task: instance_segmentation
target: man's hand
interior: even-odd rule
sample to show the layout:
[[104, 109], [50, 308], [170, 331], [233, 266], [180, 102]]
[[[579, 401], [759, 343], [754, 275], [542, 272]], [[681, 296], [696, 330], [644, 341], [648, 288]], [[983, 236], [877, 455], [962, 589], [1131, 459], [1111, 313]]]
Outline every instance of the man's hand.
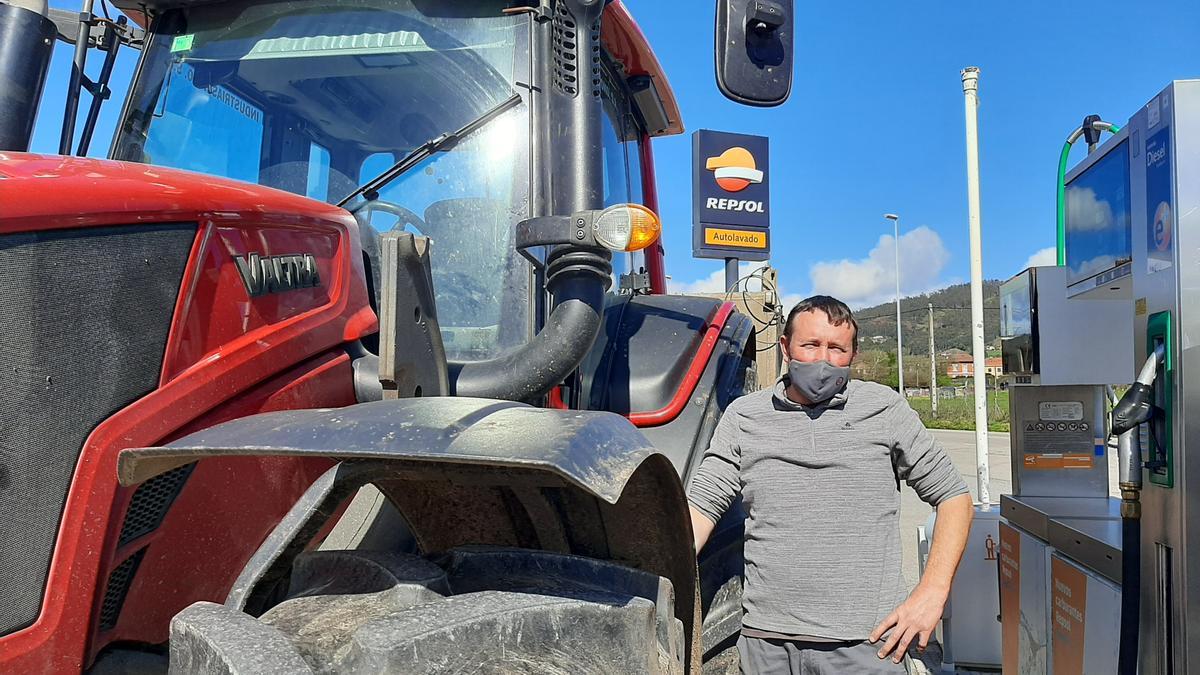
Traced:
[[877, 654], [881, 660], [891, 656], [893, 663], [900, 663], [912, 641], [917, 638], [919, 650], [924, 650], [937, 624], [941, 620], [948, 593], [918, 585], [911, 595], [879, 624], [870, 634], [870, 642], [874, 644], [890, 631], [890, 635]]

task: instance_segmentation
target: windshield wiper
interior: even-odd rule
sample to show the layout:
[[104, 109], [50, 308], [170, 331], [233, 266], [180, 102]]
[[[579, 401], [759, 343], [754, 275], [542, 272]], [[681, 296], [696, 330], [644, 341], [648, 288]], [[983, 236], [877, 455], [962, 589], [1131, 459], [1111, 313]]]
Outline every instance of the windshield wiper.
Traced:
[[350, 212], [356, 211], [368, 202], [378, 199], [380, 189], [393, 180], [406, 172], [434, 153], [451, 147], [464, 138], [481, 128], [500, 115], [517, 106], [522, 100], [520, 94], [514, 93], [511, 96], [462, 127], [454, 131], [442, 134], [426, 141], [382, 173], [361, 186], [337, 203], [338, 207], [343, 207], [357, 196], [365, 196], [365, 201]]

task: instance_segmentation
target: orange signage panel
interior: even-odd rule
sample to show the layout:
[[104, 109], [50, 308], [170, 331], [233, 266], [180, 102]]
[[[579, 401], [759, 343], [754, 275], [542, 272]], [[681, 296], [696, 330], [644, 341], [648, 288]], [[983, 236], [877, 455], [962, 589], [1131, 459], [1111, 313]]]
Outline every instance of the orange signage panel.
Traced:
[[755, 231], [705, 227], [704, 231], [705, 245], [730, 246], [763, 249], [767, 248], [767, 231]]
[[999, 577], [1002, 641], [1002, 666], [1005, 673], [1019, 673], [1020, 615], [1020, 535], [1018, 531], [1002, 522], [999, 527]]
[[1084, 647], [1087, 579], [1082, 571], [1057, 557], [1051, 557], [1051, 631], [1053, 671], [1056, 675], [1084, 675]]

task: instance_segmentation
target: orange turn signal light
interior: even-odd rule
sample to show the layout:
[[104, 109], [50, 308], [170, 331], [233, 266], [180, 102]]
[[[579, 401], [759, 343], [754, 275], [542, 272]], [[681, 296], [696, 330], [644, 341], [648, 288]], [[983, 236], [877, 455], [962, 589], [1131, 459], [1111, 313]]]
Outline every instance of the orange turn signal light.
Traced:
[[604, 209], [596, 218], [593, 225], [593, 234], [598, 243], [613, 251], [637, 251], [647, 247], [659, 238], [661, 231], [660, 220], [654, 212], [644, 206], [637, 204], [619, 204]]

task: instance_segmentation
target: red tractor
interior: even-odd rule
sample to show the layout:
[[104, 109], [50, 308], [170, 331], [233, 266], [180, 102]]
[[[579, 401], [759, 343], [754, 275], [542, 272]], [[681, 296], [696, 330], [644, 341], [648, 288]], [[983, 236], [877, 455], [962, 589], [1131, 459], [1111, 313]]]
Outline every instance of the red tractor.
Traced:
[[[391, 672], [674, 672], [737, 669], [734, 646], [740, 621], [741, 530], [736, 516], [722, 522], [697, 570], [682, 483], [694, 469], [725, 406], [754, 381], [752, 322], [715, 299], [666, 295], [650, 138], [682, 132], [681, 117], [665, 75], [626, 8], [618, 1], [354, 0], [346, 3], [152, 0], [117, 5], [140, 26], [141, 57], [107, 161], [25, 153], [56, 28], [43, 8], [0, 3], [0, 151], [0, 197], [0, 672]], [[790, 89], [791, 2], [722, 2], [718, 9], [718, 77], [726, 95], [754, 105], [779, 104]], [[89, 1], [77, 37], [77, 82], [103, 99], [106, 84], [81, 77], [88, 42], [113, 53], [134, 28], [93, 18]], [[64, 134], [64, 156], [73, 148], [73, 101]]]

